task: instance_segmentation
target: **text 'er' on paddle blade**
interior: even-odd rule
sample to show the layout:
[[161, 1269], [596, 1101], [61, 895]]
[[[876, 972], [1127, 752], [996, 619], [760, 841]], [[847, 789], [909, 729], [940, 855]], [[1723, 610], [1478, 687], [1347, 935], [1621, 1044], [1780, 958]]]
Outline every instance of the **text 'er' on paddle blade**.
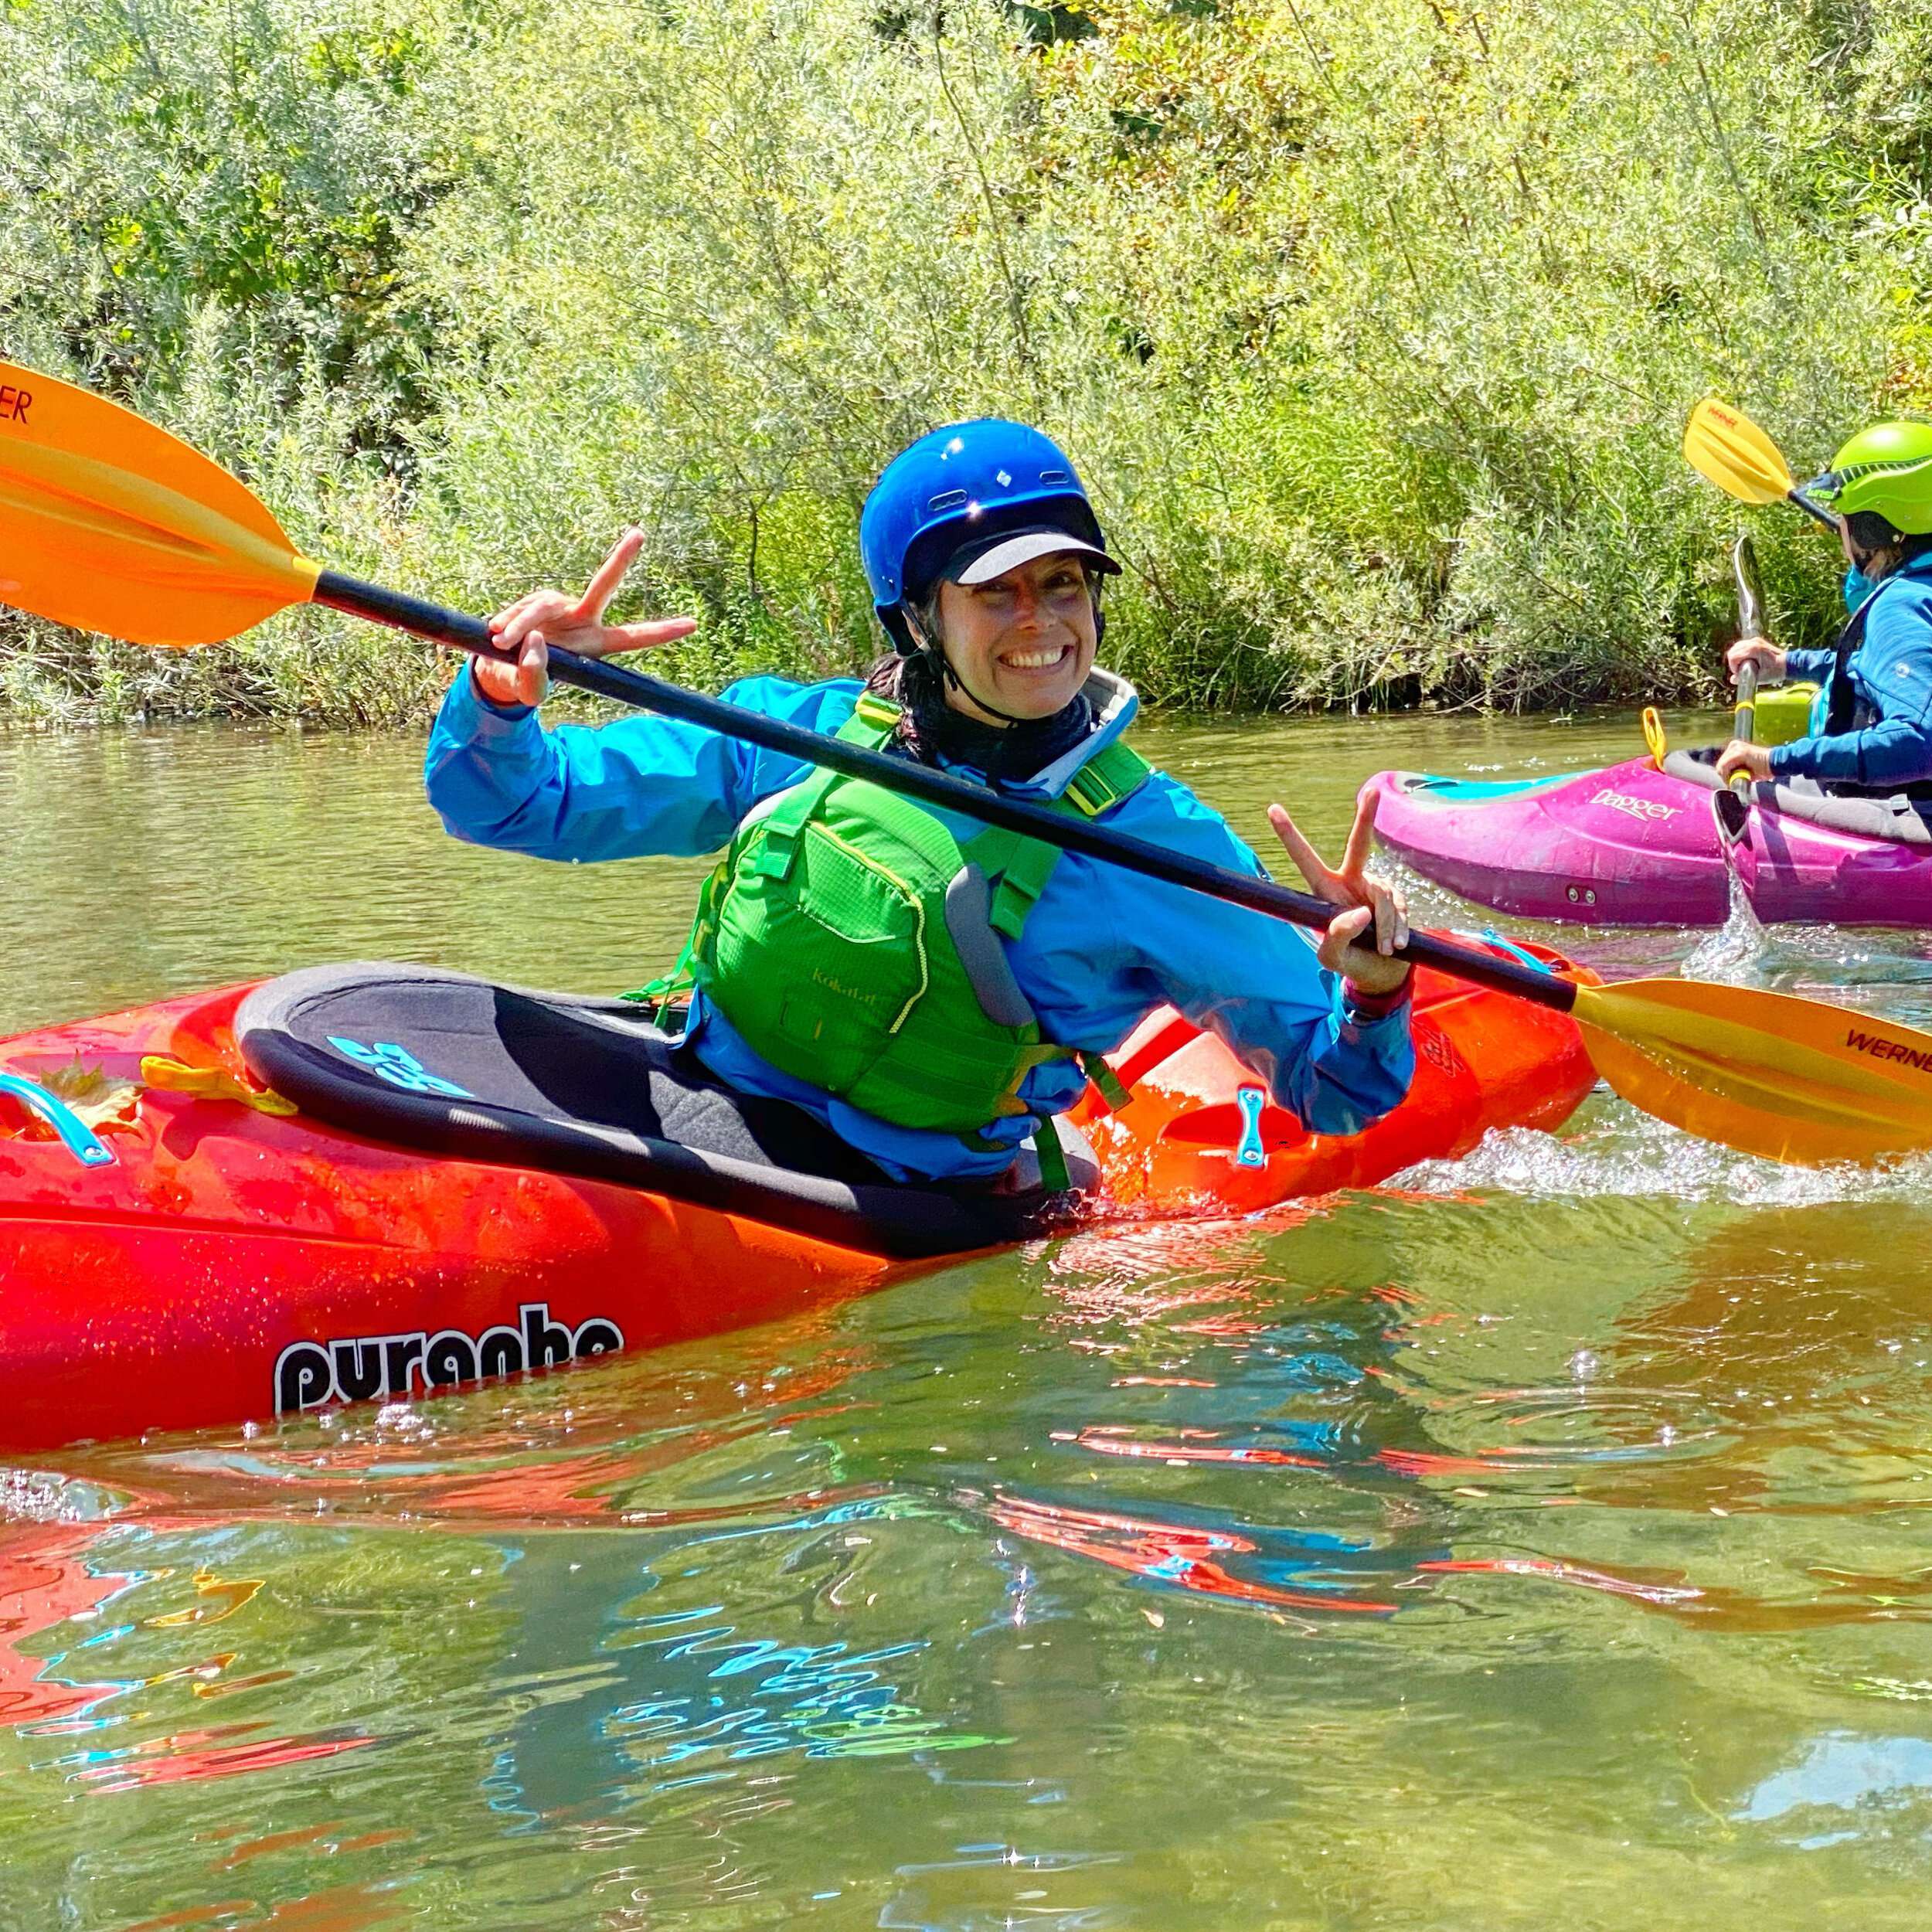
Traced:
[[1594, 1063], [1615, 1090], [1641, 1109], [1695, 1134], [1750, 1154], [1801, 1165], [1883, 1162], [1932, 1151], [1932, 1037], [1917, 1029], [1793, 995], [1730, 985], [1656, 978], [1580, 989], [1574, 1009]]
[[52, 621], [143, 644], [190, 645], [222, 641], [312, 594], [319, 566], [297, 555], [276, 520], [240, 483], [178, 438], [111, 402], [57, 379], [0, 361], [0, 601]]
[[1692, 410], [1685, 434], [1682, 453], [1695, 470], [1735, 498], [1755, 505], [1783, 502], [1795, 488], [1794, 480], [1776, 445], [1748, 418], [1714, 399], [1706, 399]]

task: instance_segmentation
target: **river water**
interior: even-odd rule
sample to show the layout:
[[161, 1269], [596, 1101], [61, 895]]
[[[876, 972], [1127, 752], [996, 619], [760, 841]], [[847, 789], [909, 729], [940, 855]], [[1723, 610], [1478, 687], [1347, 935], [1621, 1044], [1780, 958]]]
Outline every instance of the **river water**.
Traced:
[[[0, 1928], [764, 1927], [1274, 1929], [1799, 1927], [1844, 1908], [1865, 1928], [1922, 1926], [1932, 1874], [1932, 1185], [1918, 1175], [1798, 1174], [1699, 1146], [1598, 1094], [1561, 1136], [1502, 1135], [1461, 1163], [1257, 1223], [1089, 1233], [955, 1267], [795, 1323], [426, 1404], [75, 1451], [0, 1473]], [[427, 812], [408, 740], [216, 729], [1, 740], [0, 1032], [331, 957], [419, 957], [526, 982], [591, 989], [635, 985], [675, 949], [699, 866], [558, 869], [457, 846]], [[1500, 776], [1585, 767], [1634, 753], [1634, 722], [1421, 719], [1157, 725], [1142, 742], [1257, 837], [1274, 795], [1333, 842], [1359, 780], [1385, 764]], [[1727, 972], [1932, 1022], [1927, 940], [1811, 929], [1742, 949]], [[1695, 936], [1571, 934], [1571, 950], [1619, 975], [1675, 964]], [[1479, 927], [1488, 918], [1419, 886], [1418, 914]]]

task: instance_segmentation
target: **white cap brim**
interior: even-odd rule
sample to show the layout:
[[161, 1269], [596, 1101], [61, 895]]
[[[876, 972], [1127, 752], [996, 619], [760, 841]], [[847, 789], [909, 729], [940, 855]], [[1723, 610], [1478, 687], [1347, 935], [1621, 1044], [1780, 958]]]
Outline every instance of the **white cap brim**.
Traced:
[[968, 587], [985, 583], [1041, 556], [1054, 554], [1079, 555], [1094, 559], [1097, 567], [1117, 574], [1121, 566], [1102, 549], [1063, 531], [1041, 530], [1019, 533], [988, 549], [959, 570], [946, 570], [941, 575]]

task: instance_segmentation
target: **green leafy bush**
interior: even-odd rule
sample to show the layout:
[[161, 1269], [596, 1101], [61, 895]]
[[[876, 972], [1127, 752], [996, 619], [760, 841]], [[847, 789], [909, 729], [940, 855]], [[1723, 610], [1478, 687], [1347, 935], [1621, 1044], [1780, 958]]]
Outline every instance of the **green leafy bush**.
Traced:
[[[1073, 451], [1129, 570], [1113, 601], [1109, 655], [1158, 702], [1239, 706], [1434, 702], [1537, 706], [1709, 692], [1730, 611], [1722, 543], [1742, 514], [1689, 474], [1676, 448], [1687, 407], [1712, 388], [1743, 401], [1806, 466], [1856, 422], [1932, 395], [1931, 113], [1922, 103], [1932, 7], [1790, 9], [1772, 0], [1584, 0], [1462, 13], [1427, 0], [1121, 0], [1073, 8], [815, 0], [566, 8], [554, 1], [113, 1], [88, 10], [5, 0], [0, 39], [14, 92], [0, 122], [0, 310], [8, 352], [124, 393], [247, 474], [313, 554], [471, 608], [584, 573], [627, 522], [650, 535], [632, 605], [696, 610], [706, 628], [666, 659], [682, 675], [851, 670], [876, 648], [853, 532], [869, 481], [896, 447], [936, 421], [991, 412], [1035, 420]], [[127, 709], [273, 711], [383, 723], [420, 716], [443, 675], [429, 658], [315, 613], [298, 613], [228, 651], [167, 659], [13, 622], [0, 636], [0, 704], [47, 717]], [[1756, 517], [1779, 634], [1815, 642], [1833, 621], [1832, 569], [1816, 536], [1770, 512]]]

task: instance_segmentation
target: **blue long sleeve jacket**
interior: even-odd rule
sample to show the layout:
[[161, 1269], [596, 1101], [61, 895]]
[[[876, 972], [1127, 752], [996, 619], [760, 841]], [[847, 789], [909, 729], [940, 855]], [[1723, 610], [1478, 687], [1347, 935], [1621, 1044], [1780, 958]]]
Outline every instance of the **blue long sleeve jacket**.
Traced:
[[[1355, 1132], [1393, 1107], [1406, 1093], [1414, 1068], [1406, 1007], [1371, 1018], [1352, 1010], [1340, 981], [1318, 965], [1312, 940], [1286, 924], [1069, 852], [1059, 862], [1017, 941], [1001, 941], [1048, 1039], [1083, 1051], [1112, 1050], [1149, 1012], [1167, 1002], [1225, 1041], [1287, 1109], [1316, 1131]], [[723, 846], [755, 804], [800, 781], [809, 767], [697, 726], [640, 714], [597, 727], [544, 727], [532, 712], [497, 708], [480, 697], [466, 671], [454, 683], [437, 716], [426, 753], [426, 790], [447, 830], [468, 842], [563, 862], [704, 853]], [[706, 1066], [736, 1089], [794, 1101], [898, 1179], [961, 1178], [999, 1174], [1034, 1126], [1026, 1115], [993, 1122], [985, 1131], [997, 1151], [975, 1151], [952, 1134], [905, 1128], [879, 1119], [770, 1066], [701, 995], [694, 1002], [688, 1037]], [[1260, 862], [1222, 818], [1172, 777], [1157, 771], [1104, 817], [1114, 828], [1212, 862], [1260, 873]], [[828, 734], [847, 721], [862, 687], [848, 679], [806, 686], [764, 676], [740, 681], [723, 694], [729, 702]], [[1097, 730], [1086, 742], [1014, 793], [1042, 800], [1057, 796], [1087, 757], [1127, 729], [1138, 702], [1121, 681], [1096, 673]], [[1082, 1077], [1063, 1063], [1032, 1070], [1019, 1094], [1037, 1114], [1062, 1112], [1078, 1097]], [[963, 841], [979, 828], [961, 818], [938, 814]]]
[[[1932, 556], [1920, 556], [1880, 583], [1866, 600], [1864, 633], [1846, 668], [1862, 710], [1871, 721], [1849, 732], [1811, 734], [1773, 749], [1769, 759], [1774, 779], [1810, 777], [1828, 786], [1835, 783], [1879, 789], [1932, 782]], [[1829, 648], [1787, 652], [1785, 675], [1790, 679], [1816, 679], [1828, 690], [1836, 654]]]

